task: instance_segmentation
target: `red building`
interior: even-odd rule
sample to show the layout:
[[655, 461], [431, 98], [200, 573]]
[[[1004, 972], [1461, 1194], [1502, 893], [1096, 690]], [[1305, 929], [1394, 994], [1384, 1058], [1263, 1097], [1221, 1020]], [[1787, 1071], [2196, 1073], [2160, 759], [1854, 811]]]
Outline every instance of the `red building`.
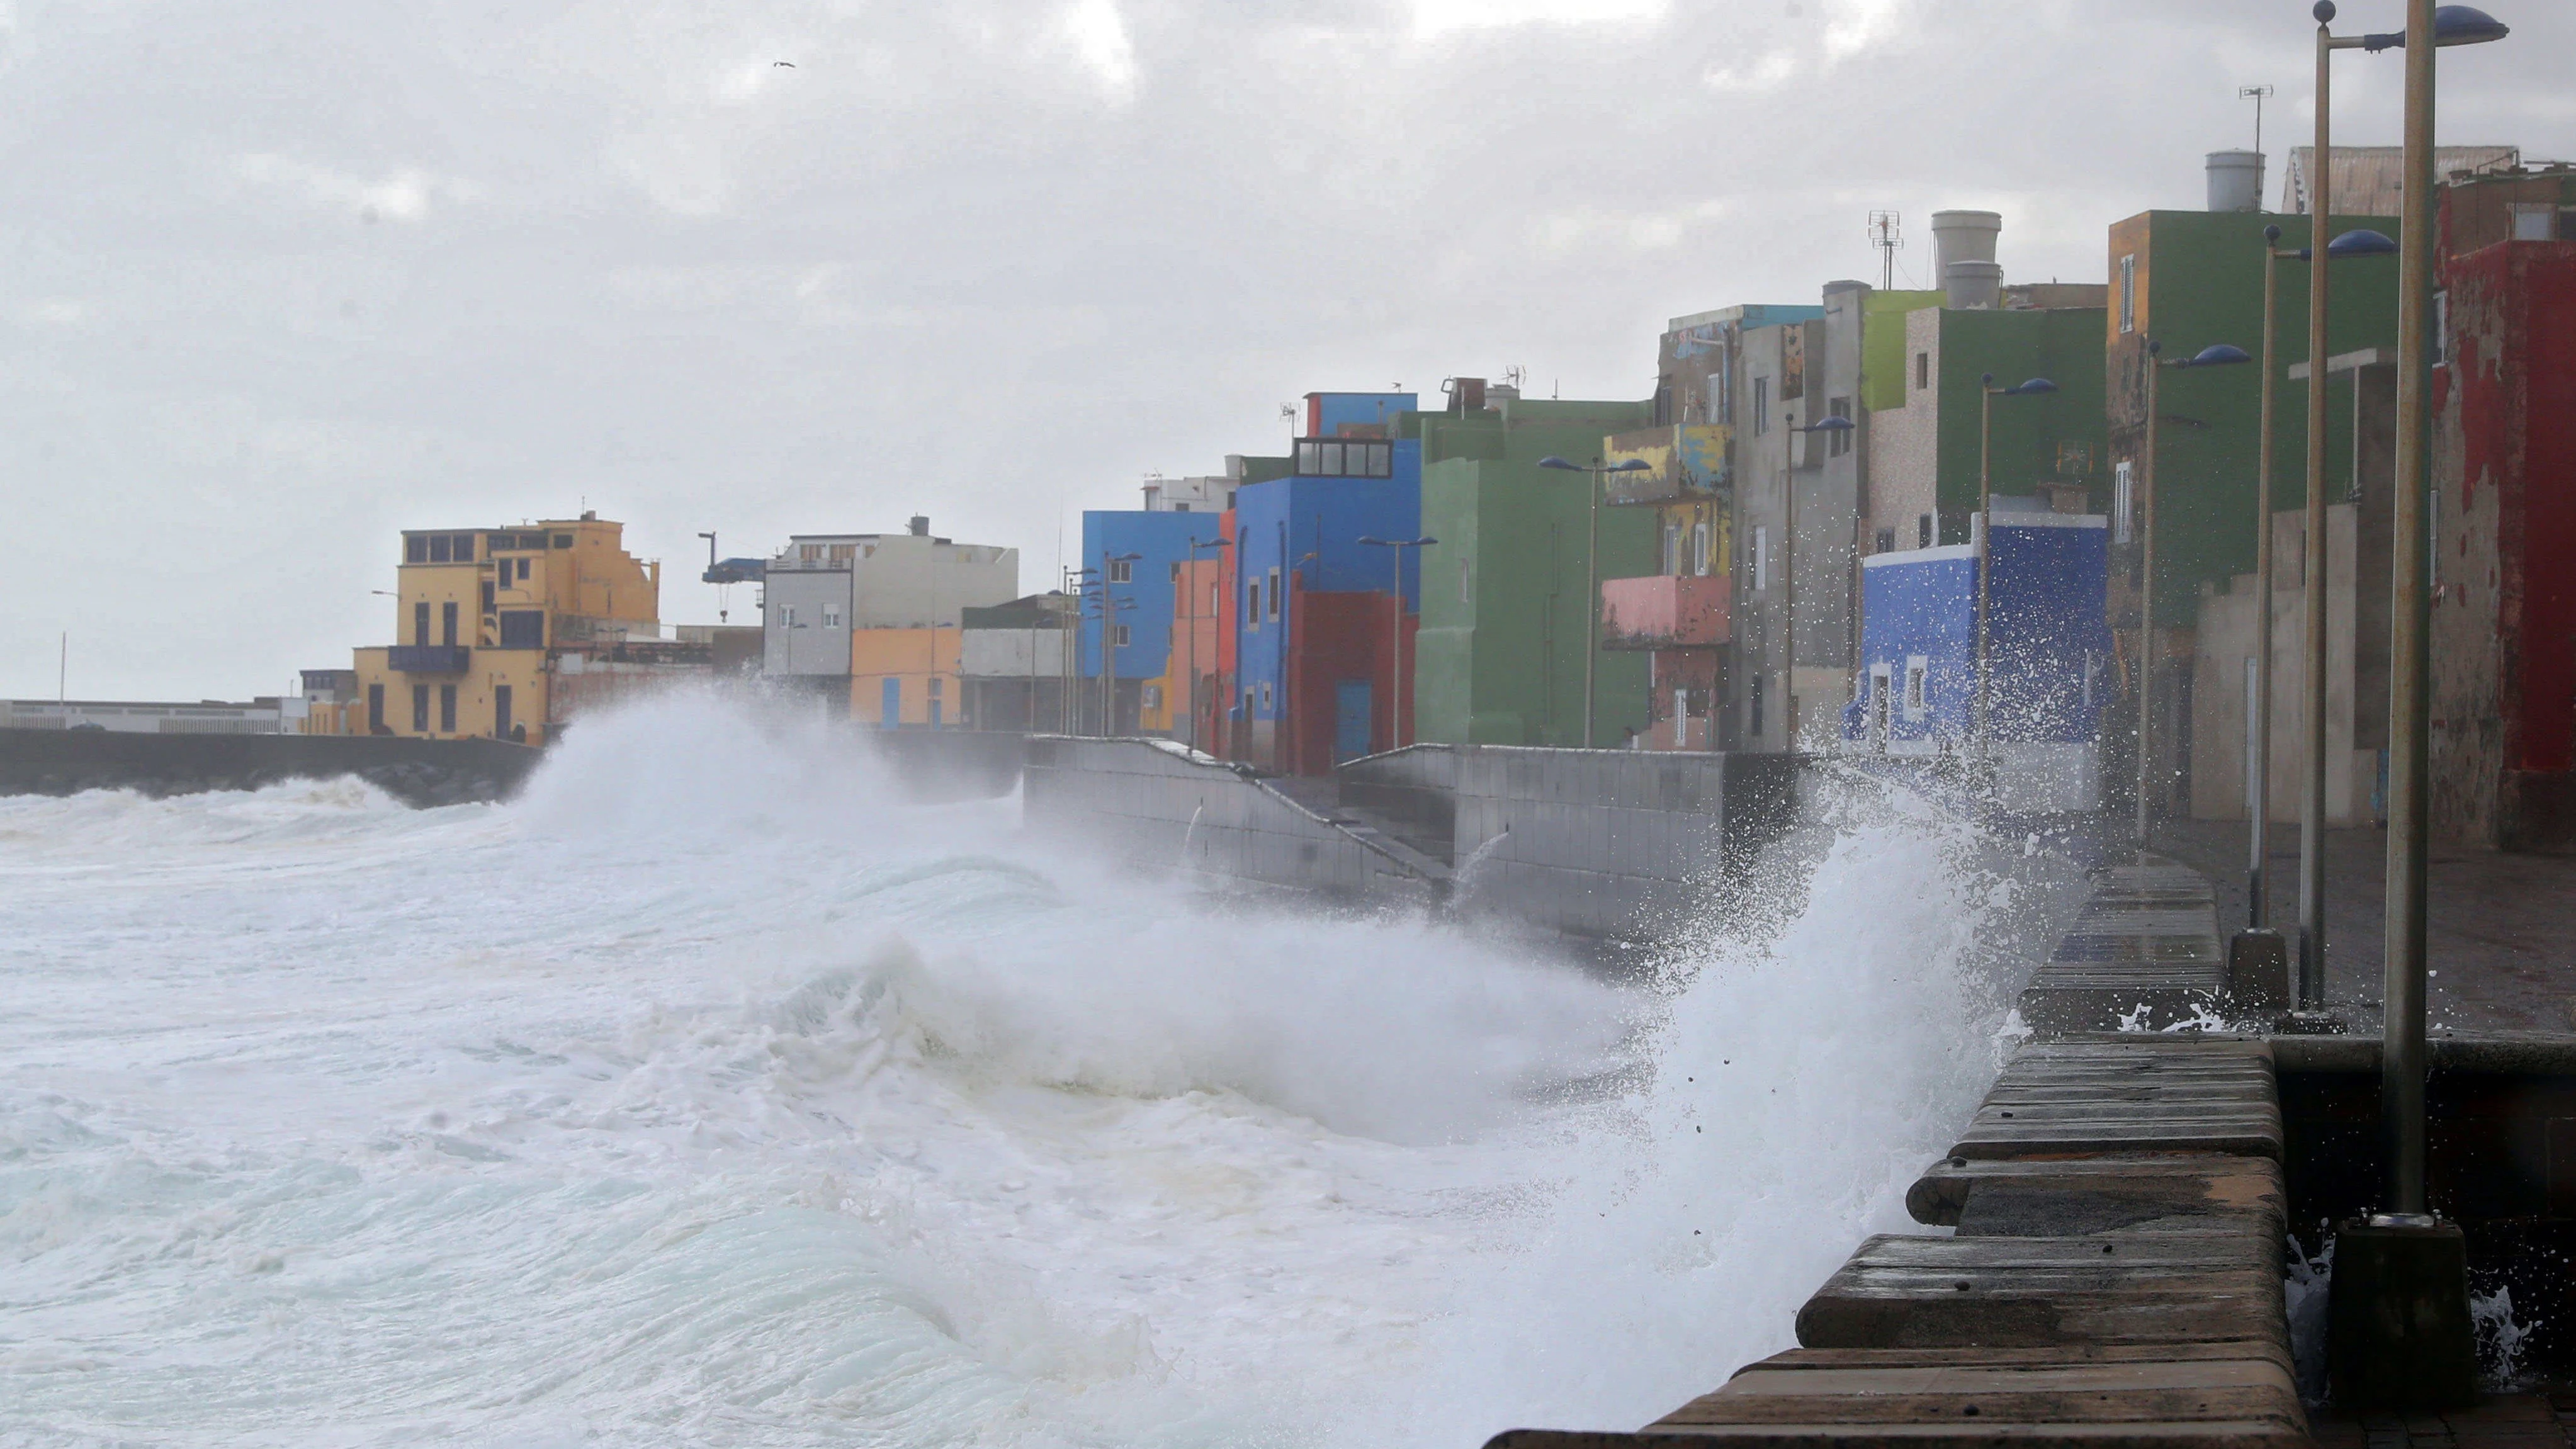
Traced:
[[2513, 850], [2576, 849], [2576, 171], [2503, 173], [2446, 189], [2443, 285], [2447, 296], [2444, 363], [2436, 373], [2432, 744], [2434, 829], [2446, 836]]
[[[1291, 636], [1296, 642], [1285, 661], [1287, 699], [1277, 768], [1286, 773], [1327, 776], [1339, 761], [1396, 748], [1414, 739], [1412, 668], [1420, 617], [1387, 592], [1326, 592], [1296, 588], [1288, 594]], [[1401, 671], [1394, 667], [1400, 649], [1395, 614], [1401, 610]]]

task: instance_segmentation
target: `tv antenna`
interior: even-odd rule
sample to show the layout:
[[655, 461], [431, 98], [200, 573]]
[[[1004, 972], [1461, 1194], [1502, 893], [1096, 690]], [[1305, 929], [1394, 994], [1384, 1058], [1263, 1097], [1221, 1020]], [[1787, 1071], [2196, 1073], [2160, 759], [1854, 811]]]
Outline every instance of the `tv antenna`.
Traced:
[[1874, 210], [1869, 213], [1868, 220], [1871, 244], [1882, 252], [1882, 290], [1893, 290], [1893, 268], [1895, 252], [1904, 246], [1901, 230], [1901, 214], [1893, 210]]
[[2236, 92], [2239, 99], [2252, 99], [2255, 103], [2255, 122], [2254, 149], [2259, 155], [2262, 151], [2262, 113], [2264, 100], [2276, 94], [2276, 88], [2269, 84], [2240, 86]]

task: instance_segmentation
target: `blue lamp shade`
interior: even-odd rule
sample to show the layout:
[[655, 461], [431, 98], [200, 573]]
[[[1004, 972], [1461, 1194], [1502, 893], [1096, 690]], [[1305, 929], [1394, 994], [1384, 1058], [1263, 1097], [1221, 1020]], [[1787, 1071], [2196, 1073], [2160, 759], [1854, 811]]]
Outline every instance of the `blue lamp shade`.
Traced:
[[2253, 360], [2250, 354], [2243, 349], [2229, 344], [2211, 344], [2181, 364], [2190, 367], [2206, 367], [2248, 363]]
[[1640, 458], [1629, 458], [1608, 465], [1603, 471], [1610, 472], [1632, 472], [1649, 470], [1652, 465]]
[[1836, 416], [1831, 416], [1801, 430], [1805, 432], [1844, 432], [1853, 430], [1856, 425], [1850, 418]]
[[[2436, 8], [2433, 19], [2434, 42], [2437, 48], [2482, 43], [2503, 39], [2511, 30], [2480, 9], [2464, 5], [2447, 5]], [[2362, 37], [2363, 49], [2373, 52], [2404, 48], [2406, 41], [2404, 31], [2368, 34]]]
[[1539, 460], [1538, 466], [1544, 468], [1571, 471], [1584, 471], [1581, 467], [1559, 456], [1549, 455]]
[[2393, 239], [2375, 230], [2357, 229], [2342, 233], [2329, 242], [2326, 249], [2330, 259], [2396, 255], [2400, 248]]
[[1371, 536], [1359, 536], [1355, 541], [1358, 545], [1371, 546], [1384, 546], [1387, 541]]
[[2008, 390], [2009, 395], [2038, 395], [2059, 392], [2058, 385], [2045, 377], [2033, 377]]

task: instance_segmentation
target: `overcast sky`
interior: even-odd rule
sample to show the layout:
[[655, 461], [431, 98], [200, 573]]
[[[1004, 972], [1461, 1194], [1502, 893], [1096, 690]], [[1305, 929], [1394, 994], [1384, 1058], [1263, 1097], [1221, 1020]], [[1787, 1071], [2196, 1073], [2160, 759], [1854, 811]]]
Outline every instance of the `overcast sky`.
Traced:
[[[1224, 453], [1278, 450], [1282, 404], [1311, 389], [1413, 388], [1522, 365], [1538, 395], [1644, 397], [1664, 318], [1739, 302], [1812, 302], [1827, 279], [1876, 277], [1865, 213], [1905, 214], [1901, 280], [1928, 281], [1931, 210], [1996, 208], [2007, 280], [2102, 280], [2107, 223], [2145, 208], [2199, 206], [2203, 152], [2252, 140], [2241, 84], [2278, 84], [2264, 139], [2276, 160], [2309, 117], [2306, 0], [955, 0], [897, 5], [842, 1], [0, 0], [0, 487], [0, 695], [51, 697], [65, 629], [75, 698], [247, 696], [391, 638], [397, 529], [486, 526], [595, 508], [666, 564], [665, 620], [713, 621], [698, 530], [719, 530], [727, 554], [768, 553], [791, 531], [894, 530], [919, 511], [944, 535], [1020, 547], [1024, 589], [1044, 587], [1081, 507], [1133, 507], [1142, 474], [1214, 472]], [[2497, 0], [2510, 42], [2447, 54], [2443, 139], [2576, 156], [2576, 5]], [[2338, 64], [2338, 138], [2393, 141], [2400, 61], [2350, 54]], [[2394, 27], [2398, 0], [2351, 0], [2343, 29]]]

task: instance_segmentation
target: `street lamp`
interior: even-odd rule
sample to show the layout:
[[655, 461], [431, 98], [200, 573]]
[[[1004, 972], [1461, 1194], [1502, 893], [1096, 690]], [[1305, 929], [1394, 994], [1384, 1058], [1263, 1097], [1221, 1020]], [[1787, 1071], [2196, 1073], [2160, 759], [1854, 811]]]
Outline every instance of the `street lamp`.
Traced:
[[1981, 380], [1980, 470], [1977, 521], [1977, 593], [1975, 627], [1976, 698], [1975, 729], [1980, 757], [1991, 759], [1989, 635], [1988, 617], [1992, 552], [1991, 483], [1991, 431], [1992, 401], [1998, 397], [2038, 396], [2057, 393], [2058, 385], [2044, 377], [2034, 377], [2009, 388], [1997, 388], [1993, 373], [1985, 373]]
[[[1185, 632], [1183, 681], [1187, 692], [1189, 720], [1185, 737], [1187, 745], [1195, 751], [1198, 696], [1195, 668], [1195, 580], [1185, 580], [1183, 586], [1181, 620]], [[1197, 552], [1203, 548], [1225, 548], [1231, 546], [1232, 540], [1221, 537], [1215, 539], [1191, 540], [1187, 543], [1190, 562], [1195, 565]]]
[[2433, 316], [2437, 187], [2434, 147], [2435, 47], [2496, 41], [2508, 28], [2472, 7], [2409, 0], [2405, 34], [2406, 72], [2396, 422], [2398, 449], [2392, 526], [2391, 685], [2381, 1101], [2389, 1140], [2387, 1200], [2371, 1224], [2413, 1229], [2433, 1225], [2426, 1200], [2425, 1038], [2429, 692], [2429, 554], [2427, 504], [2432, 479], [2430, 385], [2436, 346]]
[[2137, 790], [2134, 825], [2137, 848], [2143, 853], [2150, 843], [2152, 754], [2151, 737], [2152, 682], [2155, 650], [2154, 623], [2156, 464], [2160, 427], [2158, 378], [2164, 368], [2200, 368], [2252, 362], [2252, 355], [2230, 344], [2211, 344], [2189, 358], [2161, 359], [2161, 342], [2147, 341], [2146, 422], [2143, 462], [2141, 540], [2142, 556], [2139, 577], [2140, 613], [2137, 721]]
[[[2266, 226], [2257, 484], [2256, 678], [2249, 708], [2254, 749], [2248, 786], [2249, 834], [2248, 903], [2249, 927], [2264, 930], [2269, 918], [2268, 836], [2274, 639], [2271, 606], [2275, 567], [2272, 525], [2276, 396], [2280, 373], [2277, 348], [2277, 266], [2283, 259], [2315, 264], [2315, 248], [2280, 248], [2281, 227]], [[2318, 834], [2303, 843], [2303, 859], [2322, 861], [2325, 668], [2322, 661], [2325, 633], [2321, 625], [2304, 636], [2315, 652], [2307, 661], [2305, 741]], [[2323, 411], [2317, 384], [2311, 379], [2306, 527], [2313, 546], [2302, 595], [2321, 620], [2324, 585]], [[2303, 888], [2298, 1008], [2311, 1011], [2322, 1004], [2323, 966], [2322, 891]], [[2358, 229], [2333, 237], [2323, 248], [2328, 261], [2394, 254], [2398, 245], [2377, 231]], [[2311, 350], [2321, 347], [2312, 328]], [[2312, 354], [2311, 370], [2322, 370]]]
[[1361, 535], [1356, 541], [1359, 545], [1388, 547], [1393, 564], [1392, 600], [1393, 632], [1391, 656], [1390, 725], [1390, 749], [1402, 748], [1401, 711], [1404, 675], [1402, 667], [1402, 561], [1406, 548], [1419, 549], [1436, 545], [1439, 540], [1427, 536], [1411, 539], [1390, 540]]
[[[1783, 640], [1786, 665], [1782, 695], [1784, 707], [1784, 738], [1793, 751], [1797, 746], [1798, 716], [1795, 673], [1796, 543], [1796, 493], [1794, 475], [1784, 483], [1784, 619]], [[1832, 415], [1804, 428], [1794, 425], [1794, 410], [1785, 418], [1790, 434], [1847, 434], [1857, 427], [1850, 418]]]
[[1596, 665], [1599, 629], [1598, 564], [1598, 518], [1603, 474], [1646, 471], [1652, 466], [1638, 457], [1605, 464], [1598, 458], [1589, 466], [1574, 463], [1552, 454], [1539, 460], [1539, 467], [1587, 474], [1588, 489], [1587, 508], [1587, 623], [1585, 653], [1582, 745], [1587, 749], [1593, 746]]
[[1120, 601], [1110, 593], [1111, 586], [1118, 582], [1115, 565], [1140, 560], [1141, 554], [1135, 552], [1115, 553], [1104, 550], [1098, 585], [1101, 606], [1104, 695], [1103, 738], [1115, 738], [1116, 630], [1115, 615]]

